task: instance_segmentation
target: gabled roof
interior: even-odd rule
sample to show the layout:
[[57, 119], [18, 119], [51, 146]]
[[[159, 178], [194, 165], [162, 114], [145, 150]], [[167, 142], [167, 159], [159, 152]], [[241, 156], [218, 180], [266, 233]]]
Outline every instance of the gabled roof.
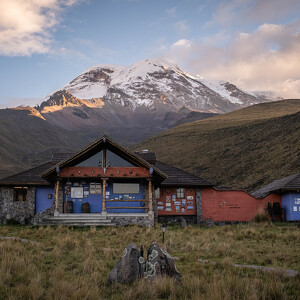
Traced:
[[134, 154], [135, 154], [142, 158], [151, 164], [155, 165], [156, 163], [156, 156], [155, 152], [147, 152], [149, 151], [145, 152], [143, 151], [141, 152], [134, 152]]
[[0, 180], [0, 185], [49, 185], [50, 183], [46, 180], [41, 177], [40, 174], [51, 167], [54, 164], [52, 162], [48, 162], [33, 168], [14, 175], [4, 178]]
[[175, 167], [169, 165], [159, 161], [156, 162], [156, 167], [162, 171], [166, 174], [167, 174], [168, 178], [164, 180], [161, 184], [163, 186], [168, 185], [185, 186], [189, 185], [190, 186], [214, 186], [212, 185], [214, 184], [207, 180], [194, 175]]
[[138, 166], [144, 167], [149, 169], [152, 168], [154, 172], [153, 173], [162, 178], [161, 180], [165, 179], [167, 176], [161, 171], [139, 156], [128, 150], [117, 143], [107, 136], [103, 136], [87, 146], [87, 147], [78, 152], [66, 159], [58, 163], [54, 166], [42, 173], [41, 176], [45, 179], [50, 179], [51, 177], [56, 175], [56, 169], [57, 167], [61, 168], [66, 167], [73, 166], [79, 163], [101, 151], [104, 148], [108, 149], [130, 162]]
[[253, 196], [257, 198], [263, 198], [270, 194], [271, 192], [289, 190], [300, 190], [300, 173], [297, 173], [274, 181], [254, 192], [252, 195]]

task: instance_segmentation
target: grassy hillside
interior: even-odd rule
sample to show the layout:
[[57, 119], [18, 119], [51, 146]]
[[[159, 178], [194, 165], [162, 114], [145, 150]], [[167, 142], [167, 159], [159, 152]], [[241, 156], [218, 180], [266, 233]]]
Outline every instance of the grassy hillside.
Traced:
[[[300, 271], [300, 230], [291, 225], [277, 226], [266, 224], [243, 225], [208, 228], [189, 226], [184, 229], [169, 226], [165, 235], [165, 246], [168, 252], [176, 258], [175, 262], [178, 270], [182, 275], [182, 282], [176, 282], [168, 277], [155, 281], [139, 280], [131, 284], [108, 284], [107, 279], [109, 273], [122, 255], [127, 244], [132, 243], [138, 245], [143, 244], [145, 250], [153, 240], [161, 243], [160, 227], [153, 229], [134, 226], [105, 228], [71, 229], [64, 227], [53, 228], [49, 227], [0, 226], [0, 237], [18, 237], [37, 242], [40, 244], [27, 243], [11, 240], [0, 240], [0, 299], [143, 299], [211, 299], [215, 300], [246, 299], [300, 299], [299, 277], [286, 277], [280, 273], [268, 273], [250, 269], [233, 267], [232, 263], [266, 266], [282, 269], [292, 269]], [[197, 259], [215, 261], [215, 264], [203, 263]]]
[[59, 151], [74, 152], [87, 143], [85, 138], [77, 134], [71, 133], [70, 131], [50, 125], [40, 116], [38, 112], [33, 109], [26, 108], [15, 110], [10, 109], [0, 110], [0, 178], [5, 177], [41, 163], [50, 160], [52, 153]]
[[148, 149], [156, 152], [158, 159], [168, 163], [176, 165], [195, 174], [211, 180], [219, 185], [225, 185], [234, 188], [242, 188], [248, 190], [253, 190], [275, 179], [295, 173], [300, 172], [300, 100], [290, 100], [260, 104], [205, 120], [193, 122], [179, 126], [155, 136], [135, 146], [134, 150]]

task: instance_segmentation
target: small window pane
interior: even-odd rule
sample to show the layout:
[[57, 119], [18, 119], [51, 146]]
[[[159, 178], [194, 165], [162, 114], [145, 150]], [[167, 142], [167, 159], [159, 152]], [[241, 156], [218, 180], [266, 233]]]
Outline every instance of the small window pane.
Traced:
[[26, 201], [27, 199], [27, 188], [25, 187], [26, 188], [21, 187], [17, 187], [15, 188], [14, 189], [14, 201]]
[[90, 194], [101, 194], [102, 192], [102, 188], [101, 183], [90, 183]]
[[177, 198], [184, 198], [185, 196], [185, 189], [183, 188], [177, 188]]

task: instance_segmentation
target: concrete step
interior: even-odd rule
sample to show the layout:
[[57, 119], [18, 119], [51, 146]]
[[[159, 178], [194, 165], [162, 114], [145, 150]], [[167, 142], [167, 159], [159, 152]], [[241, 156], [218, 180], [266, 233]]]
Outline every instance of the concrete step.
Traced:
[[71, 214], [59, 214], [58, 216], [54, 216], [55, 218], [64, 219], [75, 219], [73, 218], [80, 219], [90, 219], [105, 220], [106, 218], [106, 216], [102, 216], [101, 214], [91, 213], [93, 214], [73, 213]]

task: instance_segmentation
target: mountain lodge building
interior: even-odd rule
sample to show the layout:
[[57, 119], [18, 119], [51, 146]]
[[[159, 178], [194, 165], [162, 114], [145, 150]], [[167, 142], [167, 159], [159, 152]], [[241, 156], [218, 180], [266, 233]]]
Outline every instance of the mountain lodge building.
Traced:
[[176, 221], [180, 218], [184, 218], [191, 223], [200, 223], [208, 218], [215, 222], [236, 222], [252, 220], [260, 209], [267, 209], [274, 206], [282, 208], [281, 194], [274, 192], [270, 193], [260, 198], [256, 198], [241, 190], [218, 189], [210, 181], [191, 174], [173, 166], [157, 161], [154, 153], [146, 151], [134, 153], [118, 144], [107, 136], [103, 136], [80, 151], [72, 155], [64, 154], [54, 154], [51, 161], [29, 170], [0, 180], [0, 222], [4, 223], [11, 218], [23, 224], [76, 225], [121, 225], [136, 224], [153, 227], [156, 221]]

